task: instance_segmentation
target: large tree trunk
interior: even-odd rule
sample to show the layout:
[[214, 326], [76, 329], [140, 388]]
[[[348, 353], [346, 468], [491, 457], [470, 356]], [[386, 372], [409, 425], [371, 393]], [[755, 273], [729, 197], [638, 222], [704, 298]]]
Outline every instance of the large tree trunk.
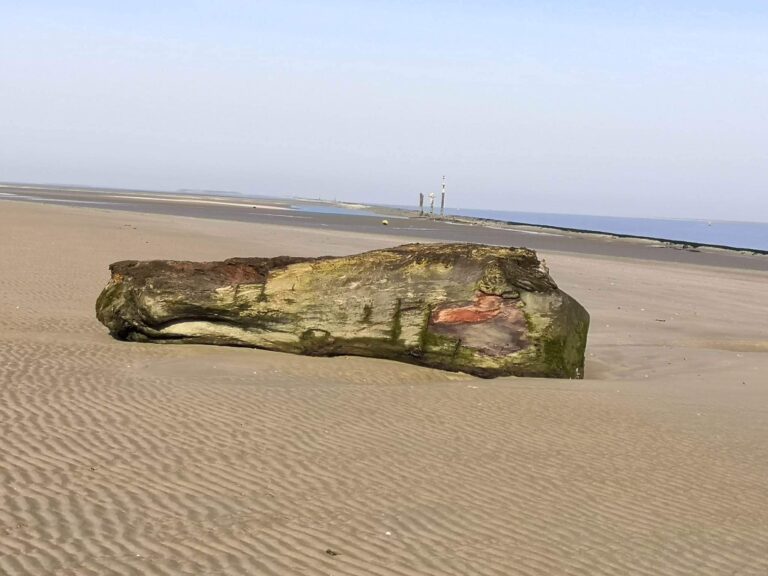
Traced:
[[112, 277], [96, 303], [97, 316], [116, 338], [135, 341], [180, 342], [245, 346], [310, 355], [356, 355], [392, 359], [487, 377], [509, 375], [572, 378], [582, 378], [589, 317], [584, 307], [558, 288], [532, 250], [467, 244], [413, 244], [339, 258], [235, 258], [222, 262], [124, 261], [111, 264]]

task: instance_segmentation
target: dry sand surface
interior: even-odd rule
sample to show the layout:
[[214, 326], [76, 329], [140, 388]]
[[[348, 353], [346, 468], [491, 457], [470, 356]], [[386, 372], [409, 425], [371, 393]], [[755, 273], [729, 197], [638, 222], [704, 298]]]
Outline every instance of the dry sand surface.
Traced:
[[355, 358], [315, 359], [245, 349], [124, 343], [112, 340], [94, 317], [94, 300], [107, 280], [109, 262], [129, 258], [219, 259], [236, 255], [341, 254], [392, 245], [392, 237], [340, 234], [325, 231], [4, 201], [0, 213], [0, 575], [234, 575], [247, 574], [422, 575], [612, 574], [683, 575], [768, 575], [768, 273], [550, 253], [544, 255], [559, 285], [581, 301], [593, 316], [586, 381], [519, 379], [484, 380], [384, 361]]

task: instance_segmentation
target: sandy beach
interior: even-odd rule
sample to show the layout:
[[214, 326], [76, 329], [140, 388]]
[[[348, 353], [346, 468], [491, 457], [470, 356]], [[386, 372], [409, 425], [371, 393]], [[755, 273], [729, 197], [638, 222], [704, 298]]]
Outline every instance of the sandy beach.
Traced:
[[[382, 227], [373, 220], [347, 227], [337, 216], [316, 221], [278, 217], [287, 212], [259, 202], [251, 222], [225, 218], [228, 203], [139, 211], [101, 205], [60, 205], [2, 200], [0, 212], [0, 575], [380, 575], [768, 575], [768, 257], [739, 254], [694, 253], [635, 242], [407, 222]], [[108, 279], [108, 264], [121, 259], [216, 260], [236, 256], [339, 255], [410, 242], [456, 238], [537, 248], [561, 288], [579, 300], [592, 315], [584, 381], [511, 378], [487, 380], [384, 361], [349, 357], [311, 358], [247, 349], [126, 343], [113, 340], [95, 318], [94, 301]], [[209, 209], [206, 219], [186, 211]]]

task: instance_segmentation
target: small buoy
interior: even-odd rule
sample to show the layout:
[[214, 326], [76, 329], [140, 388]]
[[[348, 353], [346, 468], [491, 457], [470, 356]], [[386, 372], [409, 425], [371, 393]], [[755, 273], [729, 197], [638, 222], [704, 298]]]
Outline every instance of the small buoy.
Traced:
[[389, 224], [388, 220], [387, 219], [383, 219], [381, 223], [381, 224], [385, 226]]

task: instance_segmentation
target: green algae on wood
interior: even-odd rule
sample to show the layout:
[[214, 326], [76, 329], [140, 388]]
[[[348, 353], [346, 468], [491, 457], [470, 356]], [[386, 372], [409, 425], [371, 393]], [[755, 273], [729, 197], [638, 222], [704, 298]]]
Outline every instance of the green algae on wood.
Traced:
[[346, 354], [384, 358], [488, 377], [509, 375], [569, 378], [582, 378], [589, 316], [580, 304], [560, 290], [531, 249], [468, 244], [412, 244], [340, 258], [235, 258], [222, 262], [124, 261], [111, 264], [112, 277], [95, 304], [98, 318], [116, 338], [132, 341], [217, 344], [254, 347], [299, 354], [332, 356]]

